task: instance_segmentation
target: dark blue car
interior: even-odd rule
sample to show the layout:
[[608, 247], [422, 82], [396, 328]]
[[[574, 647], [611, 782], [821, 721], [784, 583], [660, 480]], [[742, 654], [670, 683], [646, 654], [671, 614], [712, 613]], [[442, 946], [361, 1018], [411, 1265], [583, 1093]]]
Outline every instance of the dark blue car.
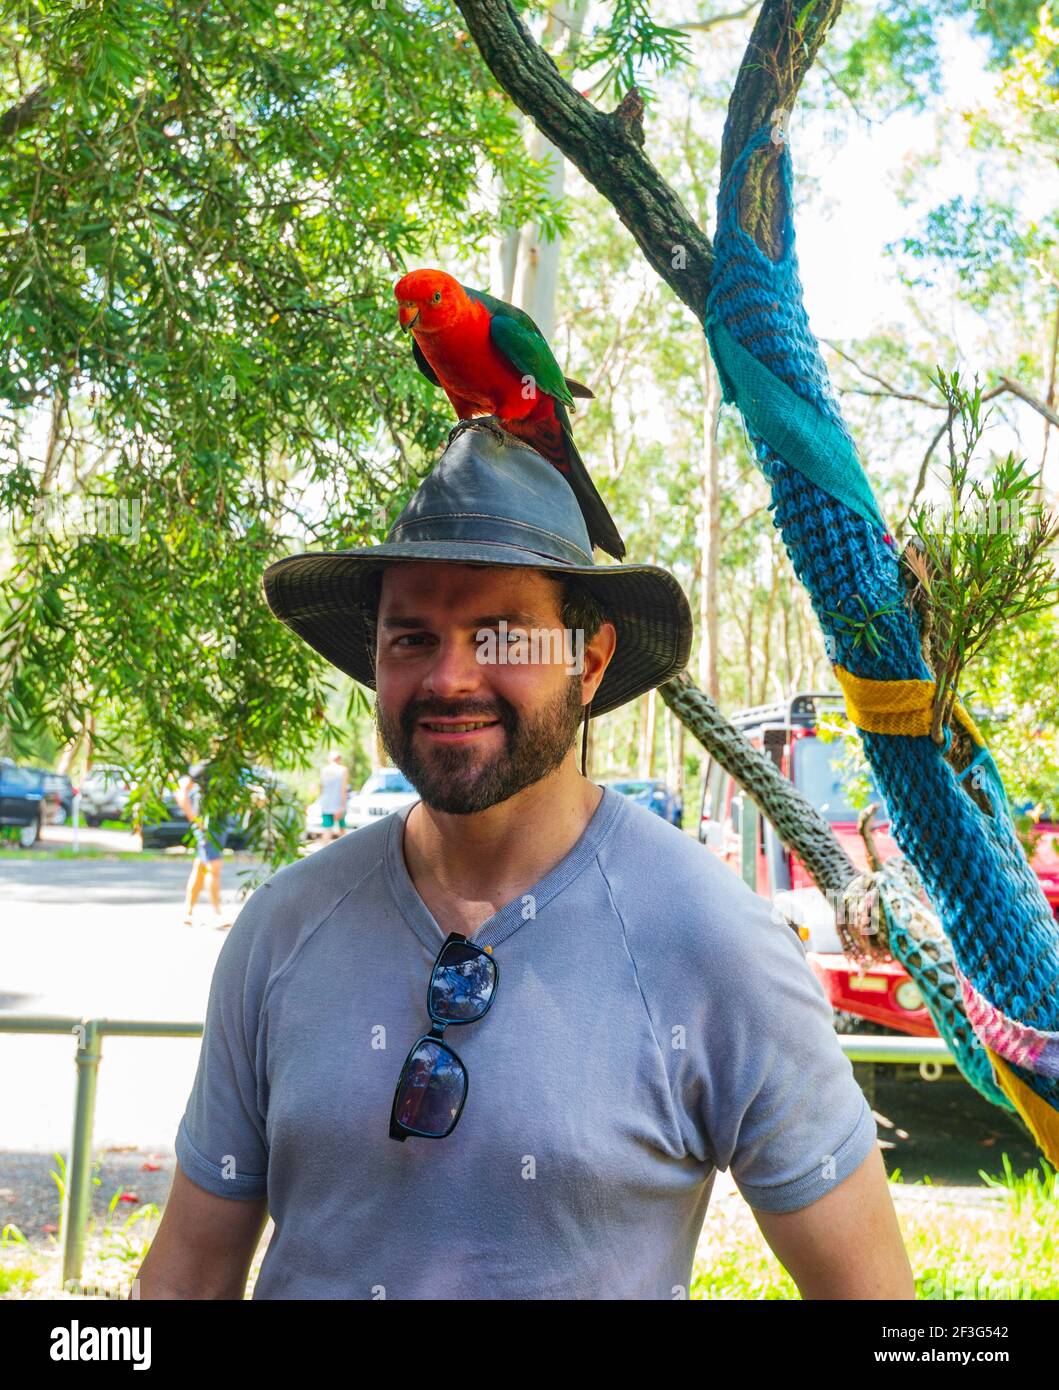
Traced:
[[658, 815], [678, 828], [682, 827], [683, 804], [680, 796], [670, 791], [664, 781], [656, 779], [628, 779], [607, 783], [611, 788]]
[[27, 848], [33, 845], [39, 837], [46, 810], [44, 774], [41, 770], [19, 766], [9, 759], [0, 759], [0, 825], [17, 827], [20, 845]]

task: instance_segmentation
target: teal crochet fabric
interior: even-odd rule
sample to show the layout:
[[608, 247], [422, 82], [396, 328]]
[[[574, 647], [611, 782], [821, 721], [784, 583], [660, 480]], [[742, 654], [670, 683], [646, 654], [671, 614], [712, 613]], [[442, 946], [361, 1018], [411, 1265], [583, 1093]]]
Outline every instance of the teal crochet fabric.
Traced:
[[951, 944], [945, 936], [927, 936], [913, 928], [916, 918], [922, 920], [923, 912], [920, 896], [922, 888], [914, 869], [902, 858], [890, 858], [881, 873], [887, 944], [892, 954], [904, 967], [919, 989], [940, 1037], [946, 1042], [962, 1075], [986, 1100], [1014, 1114], [1016, 1108], [993, 1079], [992, 1065], [962, 1006], [960, 986], [955, 971]]
[[[771, 142], [771, 125], [756, 130], [734, 163], [720, 191], [712, 277], [707, 308], [708, 337], [724, 382], [744, 417], [755, 458], [771, 488], [770, 510], [832, 647], [833, 659], [858, 675], [874, 679], [933, 679], [922, 657], [915, 620], [904, 601], [897, 551], [874, 502], [842, 416], [805, 310], [795, 251], [791, 156], [785, 143], [779, 155], [784, 201], [783, 254], [773, 263], [738, 224], [738, 193], [750, 159]], [[1006, 814], [987, 818], [958, 784], [951, 767], [929, 737], [862, 733], [866, 754], [891, 812], [891, 834], [917, 870], [951, 943], [956, 966], [994, 1007], [1013, 1020], [1048, 1032], [1059, 1030], [1059, 928]], [[854, 617], [862, 613], [858, 597], [876, 614], [879, 652], [853, 646], [853, 632], [828, 611]], [[783, 407], [763, 409], [760, 402], [770, 378], [810, 407], [809, 422], [793, 423]], [[1014, 1075], [1059, 1109], [1059, 1079], [1011, 1063]], [[769, 376], [743, 378], [718, 324]], [[806, 461], [805, 450], [821, 438], [833, 452], [826, 461]], [[801, 468], [785, 455], [785, 447], [799, 454]]]
[[789, 464], [883, 531], [887, 529], [851, 439], [828, 418], [760, 364], [738, 341], [717, 317], [707, 320], [706, 330], [722, 386], [724, 402], [738, 402], [748, 426], [756, 435], [769, 440], [772, 448]]

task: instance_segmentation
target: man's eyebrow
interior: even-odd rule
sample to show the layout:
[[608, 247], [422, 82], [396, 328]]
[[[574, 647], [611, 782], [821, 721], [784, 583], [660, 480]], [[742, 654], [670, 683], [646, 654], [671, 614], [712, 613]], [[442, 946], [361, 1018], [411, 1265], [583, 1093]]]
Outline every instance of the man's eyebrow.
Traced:
[[[467, 630], [497, 625], [502, 620], [512, 623], [534, 624], [538, 621], [535, 615], [519, 610], [510, 610], [500, 613], [483, 615], [469, 620], [462, 625]], [[381, 625], [383, 629], [425, 628], [431, 625], [427, 619], [412, 615], [394, 614], [383, 619]]]

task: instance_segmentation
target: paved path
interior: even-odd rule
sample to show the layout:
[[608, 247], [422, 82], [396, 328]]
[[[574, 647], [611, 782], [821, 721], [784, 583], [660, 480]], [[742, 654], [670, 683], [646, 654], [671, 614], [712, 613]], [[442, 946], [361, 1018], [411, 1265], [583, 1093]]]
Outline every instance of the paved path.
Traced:
[[[26, 1013], [201, 1020], [204, 1016], [210, 980], [225, 933], [214, 928], [205, 894], [200, 898], [195, 927], [182, 926], [182, 897], [191, 862], [187, 859], [4, 860], [0, 859], [0, 1010]], [[193, 1039], [145, 1039], [105, 1037], [97, 1097], [96, 1138], [100, 1144], [171, 1145], [194, 1075], [199, 1043]], [[0, 1150], [65, 1150], [69, 1140], [74, 1093], [74, 1039], [63, 1036], [16, 1036], [0, 1033]], [[231, 916], [238, 911], [238, 870], [257, 867], [241, 855], [225, 861], [222, 905]]]

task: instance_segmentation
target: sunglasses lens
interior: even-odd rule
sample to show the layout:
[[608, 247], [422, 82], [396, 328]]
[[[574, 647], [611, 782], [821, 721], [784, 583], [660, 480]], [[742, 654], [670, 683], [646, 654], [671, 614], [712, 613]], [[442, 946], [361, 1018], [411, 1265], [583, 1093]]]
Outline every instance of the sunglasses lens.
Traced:
[[425, 1039], [417, 1045], [408, 1061], [396, 1104], [396, 1117], [403, 1125], [432, 1136], [445, 1136], [454, 1125], [466, 1093], [466, 1073], [461, 1063], [445, 1046], [431, 1039]]
[[481, 1015], [489, 1005], [496, 987], [497, 975], [495, 964], [488, 955], [454, 942], [446, 948], [436, 966], [431, 979], [429, 1004], [433, 1019], [442, 1022], [473, 1020]]

